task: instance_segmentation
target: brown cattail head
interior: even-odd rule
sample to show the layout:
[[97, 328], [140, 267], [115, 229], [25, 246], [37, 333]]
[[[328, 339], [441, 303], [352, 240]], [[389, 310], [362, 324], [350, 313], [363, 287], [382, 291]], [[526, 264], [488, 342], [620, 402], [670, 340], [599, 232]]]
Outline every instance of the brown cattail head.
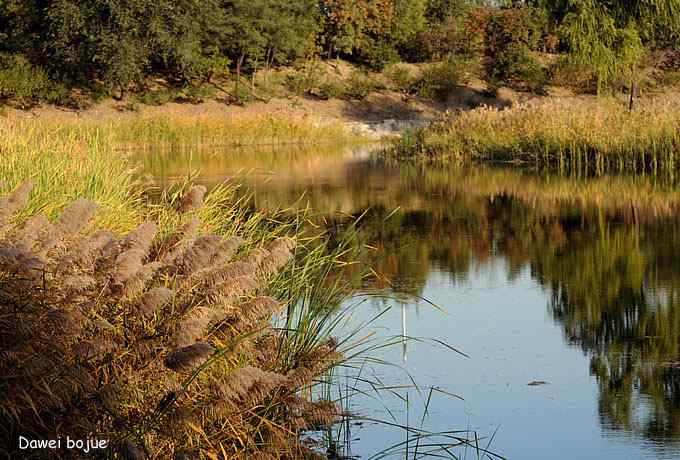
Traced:
[[202, 206], [204, 199], [205, 195], [207, 191], [206, 187], [201, 185], [196, 185], [191, 187], [187, 193], [181, 198], [178, 209], [179, 212], [183, 213], [198, 209]]
[[40, 246], [42, 251], [48, 251], [60, 243], [65, 239], [75, 234], [83, 228], [89, 222], [98, 206], [90, 201], [83, 199], [79, 199], [69, 205], [65, 208], [57, 222], [42, 238]]
[[175, 231], [171, 233], [155, 245], [153, 252], [154, 256], [161, 261], [168, 264], [172, 264], [191, 244], [199, 229], [201, 224], [200, 220], [196, 219], [191, 219], [178, 227]]
[[172, 370], [179, 372], [186, 371], [204, 362], [214, 351], [214, 347], [206, 342], [198, 342], [194, 344], [174, 351], [168, 354], [165, 359], [165, 366]]
[[204, 333], [216, 316], [216, 311], [207, 307], [197, 307], [191, 311], [189, 315], [179, 323], [175, 332], [169, 339], [169, 344], [174, 348], [184, 347], [190, 345], [203, 336]]
[[213, 384], [211, 389], [211, 393], [218, 398], [232, 401], [239, 400], [251, 403], [257, 402], [269, 394], [273, 389], [283, 386], [287, 383], [287, 378], [280, 374], [263, 370], [259, 368], [251, 366], [246, 366], [237, 369], [220, 381]]
[[160, 308], [165, 304], [171, 300], [175, 292], [169, 289], [160, 287], [161, 288], [155, 288], [148, 291], [136, 302], [132, 309], [137, 314], [143, 318], [149, 318]]
[[0, 237], [8, 227], [11, 216], [25, 206], [28, 200], [29, 194], [33, 187], [33, 181], [27, 180], [19, 185], [12, 193], [5, 197], [0, 197]]

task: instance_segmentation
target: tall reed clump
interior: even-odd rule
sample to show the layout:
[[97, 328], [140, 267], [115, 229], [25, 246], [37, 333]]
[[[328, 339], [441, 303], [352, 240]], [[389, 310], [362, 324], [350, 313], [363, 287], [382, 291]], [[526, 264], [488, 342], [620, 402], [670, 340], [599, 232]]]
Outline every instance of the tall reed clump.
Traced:
[[[299, 390], [340, 358], [333, 340], [320, 340], [292, 354], [292, 339], [270, 327], [269, 317], [285, 306], [271, 295], [270, 284], [291, 260], [298, 243], [289, 237], [277, 237], [258, 247], [236, 235], [227, 236], [201, 232], [200, 211], [206, 189], [195, 186], [174, 201], [176, 218], [164, 214], [165, 226], [172, 218], [178, 225], [164, 233], [156, 222], [146, 220], [121, 236], [89, 224], [98, 206], [83, 198], [69, 203], [54, 221], [36, 213], [18, 221], [14, 218], [27, 203], [34, 184], [26, 180], [0, 201], [0, 436], [6, 453], [12, 458], [166, 458], [297, 458], [314, 455], [298, 443], [298, 431], [334, 420], [335, 408], [330, 402], [313, 402], [300, 396]], [[29, 439], [63, 439], [61, 450], [19, 450], [19, 436]], [[106, 446], [86, 453], [78, 449], [65, 449], [65, 438], [106, 440]]]
[[536, 100], [507, 109], [481, 108], [460, 114], [426, 128], [414, 131], [405, 136], [390, 152], [398, 157], [444, 160], [475, 159], [498, 161], [525, 161], [551, 164], [563, 167], [598, 170], [641, 170], [654, 171], [658, 168], [672, 169], [676, 166], [675, 153], [680, 145], [680, 111], [677, 98], [670, 97], [662, 99], [651, 99], [642, 104], [639, 109], [632, 112], [616, 101], [591, 98], [567, 98]]

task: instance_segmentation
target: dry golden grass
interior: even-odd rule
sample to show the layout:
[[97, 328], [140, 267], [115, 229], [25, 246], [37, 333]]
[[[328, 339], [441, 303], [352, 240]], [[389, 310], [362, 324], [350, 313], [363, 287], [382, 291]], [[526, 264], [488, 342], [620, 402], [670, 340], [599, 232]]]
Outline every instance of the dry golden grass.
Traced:
[[612, 169], [625, 170], [643, 170], [672, 169], [675, 165], [675, 152], [680, 144], [680, 113], [678, 96], [669, 96], [646, 100], [635, 110], [630, 113], [620, 101], [582, 97], [538, 99], [507, 109], [482, 108], [456, 115], [431, 127], [407, 135], [393, 151], [401, 157], [418, 157], [440, 159], [480, 159], [484, 160], [544, 162], [567, 168], [599, 171]]

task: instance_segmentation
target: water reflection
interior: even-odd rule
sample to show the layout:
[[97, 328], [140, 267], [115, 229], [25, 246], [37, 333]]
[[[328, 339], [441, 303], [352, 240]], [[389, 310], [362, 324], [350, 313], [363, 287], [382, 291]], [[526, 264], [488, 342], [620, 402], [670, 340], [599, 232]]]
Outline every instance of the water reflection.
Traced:
[[[416, 296], [439, 296], [457, 309], [456, 298], [502, 267], [505, 284], [493, 300], [497, 307], [517, 308], [519, 334], [536, 335], [535, 349], [547, 348], [553, 325], [561, 332], [562, 356], [580, 349], [591, 380], [561, 386], [556, 381], [553, 397], [587, 403], [564, 409], [575, 418], [537, 427], [526, 421], [535, 430], [532, 450], [513, 439], [501, 439], [495, 449], [514, 458], [671, 458], [680, 454], [680, 237], [677, 216], [680, 199], [676, 186], [642, 177], [568, 178], [533, 172], [477, 166], [440, 168], [394, 164], [366, 156], [365, 152], [326, 153], [298, 151], [291, 153], [277, 152], [257, 158], [256, 153], [240, 152], [236, 155], [193, 156], [191, 167], [181, 154], [147, 160], [147, 169], [163, 180], [181, 176], [197, 165], [210, 173], [200, 176], [206, 183], [236, 177], [255, 189], [254, 206], [309, 205], [327, 215], [326, 221], [335, 226], [368, 210], [361, 223], [362, 236], [373, 249], [364, 255], [382, 277], [358, 288], [389, 291], [399, 295], [397, 326], [406, 337], [407, 327], [432, 333], [439, 331], [436, 316], [424, 315], [413, 320], [411, 307]], [[525, 391], [512, 393], [512, 403], [492, 393], [517, 382], [498, 377], [483, 390], [470, 386], [464, 394], [477, 402], [476, 413], [491, 401], [490, 413], [480, 417], [502, 423], [511, 434], [525, 426], [518, 406], [540, 404], [531, 410], [551, 412], [550, 404]], [[467, 300], [469, 311], [457, 310], [462, 319], [481, 326], [498, 321], [468, 346], [485, 355], [488, 343], [502, 351], [505, 322], [516, 324], [488, 306], [488, 300]], [[434, 359], [425, 348], [402, 343], [400, 362], [417, 374], [427, 368], [422, 360]], [[584, 443], [583, 450], [574, 450], [571, 436], [590, 415], [595, 412], [601, 435]], [[436, 368], [438, 385], [457, 384], [490, 364], [469, 364], [469, 376]], [[572, 356], [562, 362], [548, 362], [556, 379], [578, 371], [579, 357]], [[542, 326], [536, 310], [519, 308], [512, 300], [526, 297], [528, 303], [546, 305], [549, 322]], [[450, 325], [451, 341], [465, 340], [465, 333]], [[513, 363], [493, 364], [499, 374], [512, 372]], [[619, 435], [632, 441], [614, 448], [610, 437]], [[597, 393], [589, 408], [593, 387]]]

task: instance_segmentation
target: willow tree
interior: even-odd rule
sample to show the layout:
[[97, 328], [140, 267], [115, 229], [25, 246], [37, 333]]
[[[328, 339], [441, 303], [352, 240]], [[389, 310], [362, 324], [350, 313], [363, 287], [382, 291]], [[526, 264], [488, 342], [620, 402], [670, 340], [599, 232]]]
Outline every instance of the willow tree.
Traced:
[[646, 42], [652, 39], [660, 20], [675, 30], [680, 22], [680, 0], [562, 0], [556, 1], [537, 0], [528, 2], [547, 9], [555, 21], [559, 24], [563, 39], [573, 61], [586, 66], [592, 70], [597, 80], [598, 94], [602, 92], [603, 87], [615, 79], [624, 77], [630, 80], [630, 106], [632, 110], [636, 89], [636, 69], [644, 53]]

